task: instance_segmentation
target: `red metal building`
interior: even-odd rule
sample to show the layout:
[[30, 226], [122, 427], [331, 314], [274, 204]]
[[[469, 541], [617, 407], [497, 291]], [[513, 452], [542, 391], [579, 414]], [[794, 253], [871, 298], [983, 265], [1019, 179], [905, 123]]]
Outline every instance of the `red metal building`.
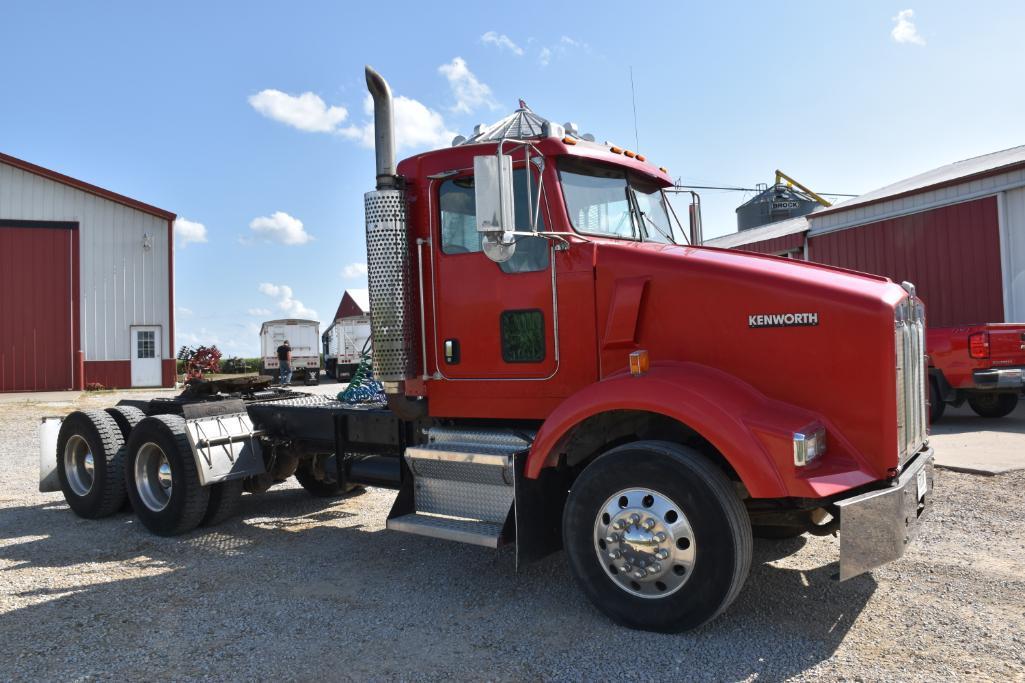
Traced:
[[0, 392], [81, 389], [93, 384], [113, 388], [173, 385], [175, 376], [173, 314], [173, 213], [16, 158], [0, 153]]
[[929, 325], [938, 327], [978, 323], [1025, 322], [1025, 145], [953, 163], [901, 181], [809, 215], [709, 240], [706, 245], [796, 257], [887, 276], [896, 281], [912, 281], [928, 307]]

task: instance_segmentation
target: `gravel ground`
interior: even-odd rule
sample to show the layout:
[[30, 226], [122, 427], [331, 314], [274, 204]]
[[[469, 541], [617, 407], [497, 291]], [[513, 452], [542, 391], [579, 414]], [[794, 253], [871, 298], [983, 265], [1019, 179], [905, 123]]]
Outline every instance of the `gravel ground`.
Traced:
[[[731, 680], [1025, 680], [1025, 533], [1020, 517], [1025, 488], [1025, 472], [986, 478], [938, 470], [935, 506], [919, 538], [903, 560], [842, 584], [832, 581], [839, 542], [833, 537], [756, 543], [754, 564], [745, 589], [727, 614], [696, 632], [672, 636], [630, 631], [613, 625], [588, 604], [573, 584], [561, 553], [516, 573], [512, 554], [385, 531], [382, 524], [395, 494], [377, 488], [344, 500], [317, 501], [293, 484], [243, 499], [240, 516], [218, 527], [167, 540], [148, 534], [128, 513], [93, 522], [74, 517], [59, 494], [37, 494], [37, 418], [72, 410], [71, 404], [5, 404], [0, 407], [0, 680], [246, 679]], [[78, 404], [93, 407], [114, 404], [117, 394], [83, 397]]]

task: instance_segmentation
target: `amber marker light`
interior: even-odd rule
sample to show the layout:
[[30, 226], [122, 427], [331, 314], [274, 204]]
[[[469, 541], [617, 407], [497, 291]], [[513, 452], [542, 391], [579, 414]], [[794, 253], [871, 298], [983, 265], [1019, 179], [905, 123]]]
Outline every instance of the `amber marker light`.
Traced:
[[665, 167], [659, 167], [659, 170], [665, 174], [668, 175], [668, 169]]
[[646, 157], [644, 155], [638, 154], [637, 153], [636, 158], [637, 160], [642, 162], [646, 161]]
[[609, 150], [613, 153], [619, 154], [623, 153], [623, 149], [615, 146], [611, 146]]
[[632, 158], [636, 157], [636, 155], [633, 151], [627, 150], [626, 149], [623, 153], [626, 157]]
[[575, 145], [577, 144], [576, 140], [568, 136], [567, 136], [562, 139], [564, 144], [569, 145]]
[[634, 376], [639, 376], [648, 372], [650, 365], [648, 351], [642, 349], [630, 353], [629, 360], [630, 373]]

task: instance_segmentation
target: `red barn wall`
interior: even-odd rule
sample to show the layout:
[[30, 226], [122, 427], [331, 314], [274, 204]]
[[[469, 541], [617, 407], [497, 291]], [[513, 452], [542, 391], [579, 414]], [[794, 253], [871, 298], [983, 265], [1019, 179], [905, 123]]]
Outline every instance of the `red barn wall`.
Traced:
[[809, 238], [810, 259], [817, 262], [884, 275], [897, 282], [908, 281], [914, 283], [927, 308], [928, 324], [935, 327], [1004, 321], [1004, 315], [997, 200], [994, 196], [815, 236]]

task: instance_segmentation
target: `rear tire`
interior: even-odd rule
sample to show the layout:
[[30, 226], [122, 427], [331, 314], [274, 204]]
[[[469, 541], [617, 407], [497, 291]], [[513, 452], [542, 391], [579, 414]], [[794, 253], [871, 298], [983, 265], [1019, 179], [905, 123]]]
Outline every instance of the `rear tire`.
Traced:
[[116, 422], [106, 412], [98, 411], [74, 411], [62, 422], [57, 441], [57, 471], [61, 489], [70, 508], [80, 517], [94, 519], [108, 516], [120, 510], [125, 500], [124, 470], [125, 452], [123, 438]]
[[611, 449], [589, 464], [572, 485], [563, 516], [563, 537], [571, 571], [579, 586], [596, 607], [618, 623], [632, 628], [664, 632], [678, 632], [702, 626], [726, 609], [738, 595], [747, 577], [752, 557], [752, 532], [747, 513], [727, 476], [695, 449], [663, 441], [639, 441]]
[[147, 416], [140, 408], [132, 406], [117, 406], [105, 409], [105, 412], [112, 417], [117, 424], [125, 441], [127, 440], [133, 428]]
[[930, 418], [930, 423], [936, 423], [941, 419], [945, 411], [946, 405], [940, 395], [938, 384], [935, 379], [930, 379], [929, 384]]
[[327, 498], [339, 497], [360, 489], [360, 485], [339, 482], [336, 474], [335, 455], [328, 456], [316, 456], [302, 461], [296, 470], [295, 477], [302, 487], [314, 497]]
[[243, 492], [243, 479], [235, 479], [214, 484], [208, 487], [210, 491], [209, 500], [206, 512], [201, 521], [200, 526], [214, 526], [226, 520], [235, 514]]
[[125, 466], [126, 487], [133, 507], [144, 526], [153, 533], [163, 536], [179, 535], [197, 527], [206, 515], [211, 493], [209, 488], [201, 486], [193, 455], [186, 434], [184, 418], [173, 415], [158, 415], [145, 418], [133, 429], [127, 445], [128, 457]]
[[1014, 411], [1018, 402], [1018, 395], [1011, 393], [979, 392], [969, 395], [967, 400], [972, 410], [981, 417], [990, 418], [1002, 418]]

